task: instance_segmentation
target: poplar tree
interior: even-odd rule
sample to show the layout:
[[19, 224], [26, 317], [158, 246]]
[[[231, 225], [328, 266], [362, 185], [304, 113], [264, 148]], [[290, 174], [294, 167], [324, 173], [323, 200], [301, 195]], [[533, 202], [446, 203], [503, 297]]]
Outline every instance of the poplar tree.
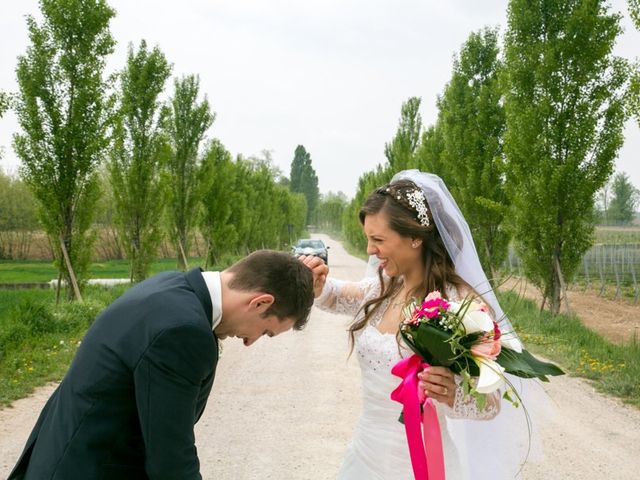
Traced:
[[68, 289], [68, 297], [81, 299], [80, 287], [86, 275], [91, 255], [94, 236], [90, 230], [99, 193], [97, 185], [97, 170], [106, 155], [108, 145], [109, 109], [103, 73], [107, 56], [113, 51], [114, 41], [109, 31], [109, 23], [115, 13], [104, 0], [40, 0], [43, 21], [39, 25], [32, 16], [26, 17], [30, 43], [25, 54], [18, 57], [16, 72], [19, 87], [15, 108], [22, 131], [14, 136], [14, 149], [22, 161], [21, 175], [33, 192], [39, 204], [41, 221], [51, 240], [60, 277], [74, 287]]
[[198, 101], [199, 89], [199, 80], [197, 76], [191, 75], [174, 80], [174, 94], [167, 112], [167, 126], [171, 147], [167, 168], [170, 179], [169, 195], [170, 199], [169, 215], [170, 219], [170, 233], [176, 247], [178, 268], [183, 270], [187, 268], [187, 259], [189, 255], [190, 237], [194, 226], [198, 224], [200, 183], [199, 160], [199, 147], [207, 131], [215, 119], [215, 115], [211, 110], [206, 96], [202, 101]]
[[238, 170], [235, 166], [231, 155], [217, 138], [208, 143], [202, 162], [202, 195], [203, 214], [200, 224], [200, 229], [207, 245], [206, 266], [214, 265], [219, 262], [223, 254], [230, 252], [238, 241], [238, 228], [236, 222], [239, 216], [238, 210], [242, 207], [242, 197], [236, 188], [236, 181]]
[[314, 223], [316, 208], [319, 197], [318, 178], [312, 164], [311, 157], [303, 145], [298, 145], [295, 150], [294, 157], [291, 164], [290, 181], [290, 191], [304, 194], [307, 204], [307, 224]]
[[509, 236], [503, 223], [508, 207], [504, 184], [505, 169], [502, 142], [505, 125], [504, 111], [499, 80], [500, 63], [497, 30], [485, 29], [478, 32], [471, 33], [454, 62], [452, 77], [438, 101], [442, 146], [439, 162], [445, 181], [470, 226], [481, 262], [494, 284], [507, 254]]
[[141, 281], [148, 276], [150, 265], [155, 256], [161, 240], [161, 217], [164, 205], [164, 194], [161, 170], [163, 157], [167, 155], [168, 140], [162, 130], [163, 110], [159, 98], [172, 69], [158, 46], [149, 51], [144, 39], [136, 52], [129, 46], [127, 64], [120, 76], [119, 106], [109, 167], [110, 179], [115, 202], [116, 218], [118, 228], [130, 265], [130, 276], [132, 281]]
[[415, 167], [415, 160], [414, 156], [419, 145], [422, 132], [422, 122], [419, 110], [421, 99], [417, 97], [411, 97], [401, 106], [401, 115], [398, 127], [395, 135], [390, 143], [385, 144], [384, 152], [388, 162], [389, 168], [395, 173], [406, 169]]
[[616, 225], [628, 225], [632, 223], [635, 217], [635, 213], [636, 207], [640, 201], [639, 192], [630, 181], [628, 174], [619, 171], [613, 178], [611, 185], [611, 192], [612, 196], [607, 209], [607, 218]]
[[571, 278], [592, 241], [594, 196], [611, 174], [617, 153], [623, 141], [622, 130], [625, 117], [623, 96], [627, 73], [624, 61], [614, 56], [611, 51], [620, 32], [620, 15], [608, 13], [608, 3], [602, 0], [568, 0], [561, 2], [542, 0], [511, 0], [508, 12], [508, 30], [506, 34], [504, 79], [506, 120], [505, 147], [508, 163], [506, 171], [508, 192], [514, 207], [509, 217], [512, 222], [516, 244], [527, 277], [539, 287], [553, 314], [560, 310], [566, 278]]

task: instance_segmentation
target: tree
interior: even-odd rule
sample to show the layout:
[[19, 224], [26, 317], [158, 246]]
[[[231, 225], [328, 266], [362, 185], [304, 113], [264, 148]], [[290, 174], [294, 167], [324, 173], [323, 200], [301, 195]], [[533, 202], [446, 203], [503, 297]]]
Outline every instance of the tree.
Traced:
[[359, 221], [359, 212], [367, 197], [371, 193], [376, 189], [388, 183], [392, 179], [393, 174], [388, 166], [378, 165], [375, 170], [367, 172], [360, 176], [358, 183], [358, 188], [355, 196], [349, 204], [345, 208], [342, 219], [342, 232], [346, 240], [354, 247], [362, 252], [366, 251], [367, 245], [367, 241]]
[[611, 184], [611, 192], [612, 196], [607, 211], [607, 218], [612, 222], [618, 225], [627, 225], [632, 223], [635, 217], [635, 213], [636, 207], [640, 201], [640, 192], [634, 187], [626, 173], [620, 172], [615, 175]]
[[612, 55], [612, 49], [620, 30], [620, 17], [607, 11], [607, 2], [600, 0], [570, 0], [558, 2], [511, 0], [508, 12], [508, 30], [506, 35], [504, 76], [506, 121], [505, 148], [508, 162], [506, 171], [508, 192], [514, 207], [510, 215], [516, 243], [526, 275], [541, 290], [553, 313], [560, 310], [564, 278], [571, 277], [592, 241], [594, 196], [610, 175], [617, 152], [622, 143], [622, 129], [625, 118], [623, 95], [627, 76], [624, 62]]
[[416, 167], [421, 171], [433, 173], [441, 177], [446, 184], [450, 184], [449, 173], [443, 158], [444, 142], [440, 118], [438, 118], [436, 124], [428, 127], [423, 133], [420, 144], [416, 151]]
[[294, 158], [291, 164], [290, 183], [290, 188], [292, 192], [303, 193], [305, 196], [307, 204], [307, 224], [311, 224], [315, 222], [315, 218], [316, 208], [319, 196], [318, 178], [312, 164], [310, 155], [302, 145], [298, 145], [295, 150]]
[[20, 179], [11, 177], [0, 171], [0, 259], [22, 260], [27, 259], [31, 245], [31, 240], [34, 232], [39, 226], [37, 215], [37, 207], [35, 199], [26, 185]]
[[207, 245], [206, 266], [213, 265], [219, 262], [222, 255], [230, 251], [239, 239], [234, 211], [241, 206], [242, 199], [236, 188], [236, 181], [237, 169], [232, 161], [232, 157], [219, 140], [214, 139], [208, 145], [202, 161], [202, 195], [203, 213], [200, 225], [200, 229]]
[[417, 97], [411, 97], [401, 106], [401, 116], [398, 128], [396, 134], [390, 143], [385, 144], [384, 152], [392, 171], [396, 173], [402, 170], [415, 166], [415, 161], [414, 156], [419, 145], [422, 129], [422, 122], [419, 110], [421, 99]]
[[10, 96], [8, 93], [0, 91], [0, 119], [9, 108], [10, 106]]
[[[10, 107], [10, 99], [11, 99], [10, 95], [4, 92], [0, 91], [0, 118], [2, 118], [4, 114]], [[2, 158], [3, 154], [3, 148], [4, 147], [0, 146], [0, 159]]]
[[509, 236], [503, 223], [509, 207], [504, 185], [505, 170], [502, 144], [505, 122], [501, 90], [498, 77], [501, 66], [499, 59], [498, 30], [485, 29], [479, 32], [471, 33], [454, 62], [452, 77], [438, 101], [439, 112], [438, 121], [442, 142], [439, 164], [449, 187], [469, 225], [484, 269], [490, 273], [494, 285], [507, 254]]
[[[639, 126], [640, 126], [640, 62], [637, 58], [633, 66], [630, 83], [629, 92], [629, 105], [630, 113], [634, 115]], [[640, 0], [628, 0], [628, 4], [630, 16], [637, 30], [640, 30]]]
[[171, 67], [158, 47], [148, 50], [144, 39], [136, 53], [129, 45], [127, 64], [120, 75], [120, 98], [112, 151], [109, 166], [110, 178], [115, 201], [117, 223], [130, 265], [130, 279], [136, 282], [144, 280], [148, 275], [150, 265], [156, 254], [161, 238], [160, 222], [164, 204], [164, 187], [160, 175], [163, 156], [167, 154], [167, 138], [161, 128], [166, 111], [161, 108], [159, 97], [171, 72]]
[[612, 180], [608, 179], [601, 187], [596, 194], [594, 209], [594, 218], [596, 223], [600, 224], [609, 225], [609, 219], [608, 217], [611, 194]]
[[347, 196], [342, 192], [335, 193], [330, 192], [321, 196], [317, 209], [317, 217], [319, 227], [330, 232], [342, 232], [342, 221], [344, 211], [348, 204]]
[[41, 220], [52, 242], [59, 274], [74, 290], [68, 289], [68, 297], [81, 299], [78, 285], [85, 276], [90, 258], [93, 236], [90, 231], [94, 214], [94, 207], [99, 195], [96, 178], [96, 170], [104, 157], [108, 146], [109, 107], [102, 76], [106, 58], [113, 50], [114, 42], [109, 31], [109, 22], [115, 13], [104, 0], [40, 0], [43, 22], [39, 26], [32, 16], [26, 18], [31, 43], [25, 55], [19, 57], [16, 71], [19, 87], [15, 108], [23, 132], [14, 136], [15, 151], [22, 160], [21, 175], [33, 192], [40, 205]]
[[215, 114], [210, 111], [209, 103], [206, 97], [198, 103], [199, 85], [198, 77], [191, 75], [174, 81], [175, 92], [171, 102], [171, 107], [167, 112], [167, 128], [171, 141], [171, 152], [168, 163], [168, 172], [171, 177], [170, 200], [170, 215], [171, 229], [177, 253], [177, 264], [179, 269], [186, 269], [189, 252], [189, 238], [194, 225], [198, 223], [197, 213], [199, 186], [199, 166], [198, 159], [199, 147], [206, 132], [215, 119]]
[[397, 131], [390, 143], [385, 144], [385, 155], [388, 161], [383, 165], [378, 165], [375, 170], [364, 173], [358, 180], [358, 187], [355, 197], [345, 208], [342, 219], [342, 231], [346, 240], [356, 248], [362, 251], [366, 250], [367, 242], [359, 222], [358, 213], [368, 195], [376, 189], [390, 182], [394, 174], [404, 169], [417, 167], [419, 159], [416, 155], [420, 138], [422, 125], [418, 111], [420, 103], [420, 99], [416, 97], [411, 97], [401, 106], [401, 115]]

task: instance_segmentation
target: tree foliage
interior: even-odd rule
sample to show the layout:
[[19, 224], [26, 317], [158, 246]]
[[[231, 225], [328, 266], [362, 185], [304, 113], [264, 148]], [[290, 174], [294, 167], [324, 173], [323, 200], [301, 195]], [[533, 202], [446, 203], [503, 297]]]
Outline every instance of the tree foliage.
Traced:
[[[640, 60], [636, 59], [632, 71], [629, 90], [629, 106], [631, 115], [635, 116], [638, 126], [640, 126]], [[640, 31], [640, 0], [628, 0], [629, 12], [633, 23], [638, 31]]]
[[315, 221], [315, 214], [319, 196], [318, 178], [312, 164], [311, 157], [303, 145], [298, 145], [295, 150], [294, 157], [291, 164], [290, 181], [290, 187], [291, 191], [304, 194], [307, 205], [307, 223], [312, 225]]
[[39, 227], [36, 201], [26, 184], [18, 178], [14, 178], [7, 175], [0, 170], [0, 259], [22, 260], [28, 258], [29, 250], [33, 234]]
[[359, 222], [358, 213], [367, 196], [376, 189], [389, 182], [395, 173], [408, 168], [418, 168], [419, 158], [418, 154], [422, 132], [422, 121], [419, 113], [420, 97], [411, 97], [401, 105], [401, 114], [397, 130], [391, 142], [385, 144], [384, 150], [387, 161], [384, 165], [379, 165], [372, 171], [366, 172], [358, 179], [358, 188], [355, 196], [344, 210], [342, 218], [342, 231], [346, 240], [359, 250], [365, 251], [367, 242]]
[[417, 97], [411, 97], [401, 106], [401, 115], [399, 125], [396, 134], [390, 143], [385, 144], [384, 152], [390, 168], [394, 173], [413, 167], [415, 164], [415, 160], [414, 156], [420, 143], [420, 138], [422, 131], [422, 121], [419, 112], [421, 99]]
[[620, 31], [619, 16], [608, 12], [606, 2], [599, 0], [570, 0], [562, 2], [511, 0], [508, 12], [508, 28], [505, 45], [505, 104], [507, 128], [505, 135], [505, 149], [508, 159], [507, 178], [508, 192], [514, 207], [510, 216], [518, 249], [527, 276], [540, 288], [554, 313], [560, 310], [562, 281], [573, 274], [592, 239], [594, 195], [611, 174], [616, 154], [622, 143], [622, 128], [624, 120], [623, 90], [627, 78], [624, 62], [612, 55], [612, 48]]
[[300, 235], [304, 229], [307, 215], [306, 200], [303, 194], [291, 192], [287, 186], [282, 184], [282, 175], [278, 168], [274, 166], [268, 152], [263, 152], [263, 157], [245, 158], [239, 155], [235, 161], [219, 140], [212, 140], [207, 146], [201, 169], [201, 184], [202, 216], [200, 222], [200, 229], [207, 243], [207, 264], [218, 263], [228, 254], [242, 254], [261, 248], [281, 249]]
[[212, 265], [219, 262], [222, 254], [230, 251], [235, 244], [239, 241], [237, 220], [238, 210], [245, 207], [241, 194], [236, 189], [238, 170], [235, 166], [231, 155], [219, 140], [215, 139], [208, 143], [202, 162], [202, 197], [203, 213], [200, 224], [200, 229], [207, 245], [207, 252], [206, 265]]
[[635, 217], [635, 213], [636, 207], [640, 201], [640, 193], [631, 182], [627, 174], [623, 172], [619, 172], [613, 178], [611, 185], [611, 199], [608, 206], [606, 218], [611, 222], [618, 225], [628, 225], [632, 223]]
[[348, 204], [348, 200], [345, 194], [341, 192], [336, 193], [330, 192], [321, 196], [317, 209], [317, 223], [320, 228], [326, 231], [335, 232], [342, 232], [342, 222], [344, 211]]
[[0, 118], [3, 118], [2, 117], [6, 111], [10, 108], [10, 96], [8, 93], [0, 91]]
[[506, 257], [509, 238], [503, 223], [508, 207], [504, 184], [505, 170], [502, 141], [505, 126], [504, 109], [502, 103], [502, 93], [499, 83], [500, 62], [497, 30], [485, 29], [479, 32], [471, 33], [454, 62], [452, 77], [438, 101], [439, 112], [438, 125], [441, 138], [441, 149], [438, 154], [426, 155], [439, 147], [434, 127], [424, 139], [426, 158], [431, 158], [437, 171], [445, 181], [470, 226], [483, 267], [495, 280]]
[[110, 156], [109, 169], [116, 210], [116, 217], [120, 235], [130, 263], [130, 276], [133, 281], [141, 281], [148, 276], [150, 265], [156, 254], [161, 238], [161, 217], [163, 212], [165, 192], [161, 174], [163, 159], [167, 154], [168, 142], [165, 134], [162, 130], [163, 116], [167, 111], [162, 109], [159, 97], [171, 72], [171, 67], [158, 47], [149, 50], [144, 39], [136, 52], [129, 46], [126, 68], [120, 74], [119, 102], [114, 131], [114, 141]]
[[384, 149], [387, 160], [385, 164], [377, 166], [373, 171], [366, 172], [358, 179], [358, 188], [355, 196], [344, 210], [342, 218], [342, 232], [346, 240], [361, 252], [366, 250], [367, 242], [359, 222], [358, 213], [367, 196], [376, 189], [389, 182], [395, 173], [408, 168], [417, 168], [419, 163], [419, 146], [422, 133], [422, 122], [419, 114], [420, 98], [410, 97], [401, 107], [401, 113], [398, 127], [394, 136], [390, 142], [386, 144]]
[[199, 80], [197, 76], [191, 75], [174, 80], [174, 93], [170, 108], [167, 112], [167, 129], [171, 143], [171, 152], [167, 165], [170, 178], [170, 205], [169, 214], [171, 226], [170, 231], [178, 253], [177, 266], [181, 269], [187, 268], [187, 259], [189, 255], [190, 236], [194, 226], [198, 223], [198, 207], [200, 187], [199, 156], [199, 147], [207, 131], [215, 119], [215, 115], [211, 110], [206, 96], [202, 101], [198, 101], [199, 87]]
[[449, 175], [449, 171], [446, 167], [443, 154], [444, 146], [444, 142], [441, 115], [439, 112], [438, 119], [435, 124], [430, 126], [423, 132], [420, 145], [416, 151], [416, 167], [422, 171], [433, 173], [441, 177], [447, 186], [451, 181]]
[[[109, 31], [109, 23], [115, 12], [103, 0], [40, 0], [43, 22], [39, 25], [33, 17], [27, 16], [30, 44], [26, 53], [19, 57], [16, 71], [19, 87], [15, 108], [23, 132], [14, 136], [14, 149], [22, 161], [21, 174], [39, 202], [42, 222], [54, 245], [57, 266], [62, 277], [70, 284], [75, 273], [80, 279], [84, 278], [91, 254], [92, 236], [90, 229], [98, 196], [96, 169], [103, 159], [108, 145], [108, 106], [103, 73], [106, 58], [113, 50], [114, 42]], [[68, 254], [71, 268], [66, 267], [63, 258], [64, 249]], [[68, 288], [70, 299], [75, 293]]]

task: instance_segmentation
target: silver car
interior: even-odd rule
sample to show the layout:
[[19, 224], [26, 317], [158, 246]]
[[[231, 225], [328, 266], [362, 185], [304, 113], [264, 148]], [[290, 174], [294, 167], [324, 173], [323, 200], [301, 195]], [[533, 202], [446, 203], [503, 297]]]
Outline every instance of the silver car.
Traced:
[[292, 248], [292, 253], [297, 256], [302, 255], [312, 255], [316, 256], [320, 258], [328, 265], [328, 251], [329, 247], [325, 245], [323, 241], [318, 239], [300, 239]]

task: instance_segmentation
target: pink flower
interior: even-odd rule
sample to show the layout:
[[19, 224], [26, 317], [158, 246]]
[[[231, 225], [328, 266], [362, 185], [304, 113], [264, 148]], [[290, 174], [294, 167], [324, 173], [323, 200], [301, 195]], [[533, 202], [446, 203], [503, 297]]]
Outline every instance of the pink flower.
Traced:
[[472, 354], [479, 357], [486, 358], [495, 361], [501, 350], [500, 341], [490, 334], [486, 334], [478, 339], [478, 342], [473, 345], [470, 349]]
[[402, 322], [406, 325], [419, 325], [421, 317], [420, 312], [420, 310], [416, 309], [413, 314], [411, 318], [407, 318]]
[[494, 325], [494, 340], [497, 341], [500, 339], [501, 336], [501, 332], [498, 324], [495, 320], [493, 321]]
[[419, 313], [420, 315], [425, 316], [429, 318], [433, 318], [438, 316], [441, 309], [446, 311], [449, 307], [449, 303], [441, 297], [440, 291], [433, 291], [428, 294], [423, 303]]

